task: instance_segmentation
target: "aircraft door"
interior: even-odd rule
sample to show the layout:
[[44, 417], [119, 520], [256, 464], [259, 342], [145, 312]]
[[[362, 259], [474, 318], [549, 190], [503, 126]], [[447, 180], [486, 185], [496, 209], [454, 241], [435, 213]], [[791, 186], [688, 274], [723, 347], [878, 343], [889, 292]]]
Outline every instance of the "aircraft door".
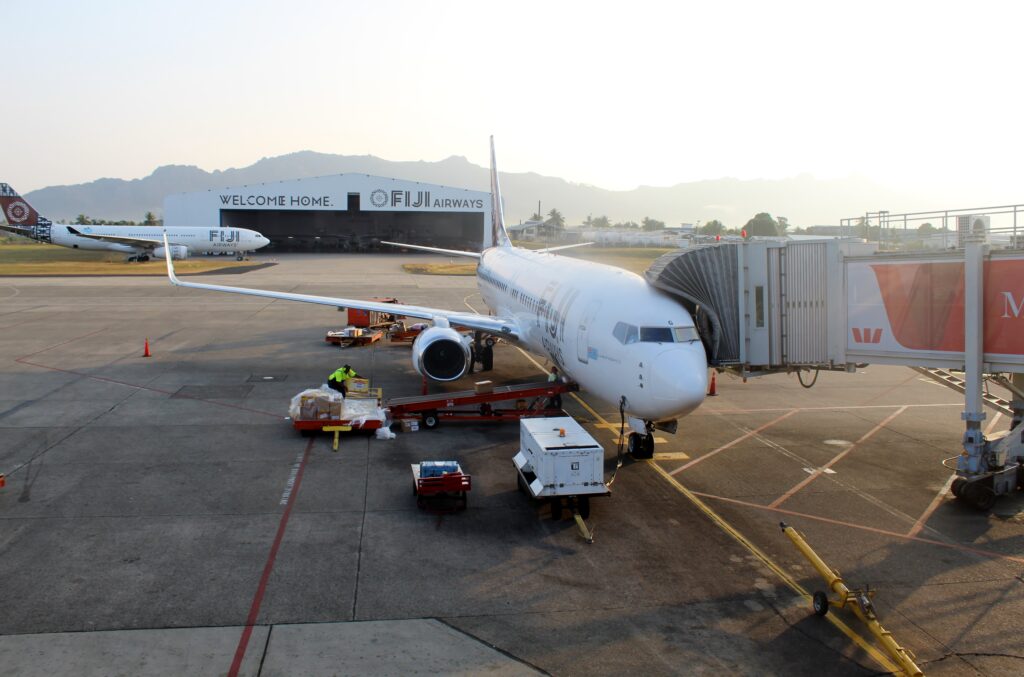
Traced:
[[581, 318], [578, 330], [577, 341], [578, 360], [582, 363], [587, 364], [590, 358], [590, 354], [588, 334], [590, 327], [600, 308], [601, 303], [598, 299], [588, 304]]

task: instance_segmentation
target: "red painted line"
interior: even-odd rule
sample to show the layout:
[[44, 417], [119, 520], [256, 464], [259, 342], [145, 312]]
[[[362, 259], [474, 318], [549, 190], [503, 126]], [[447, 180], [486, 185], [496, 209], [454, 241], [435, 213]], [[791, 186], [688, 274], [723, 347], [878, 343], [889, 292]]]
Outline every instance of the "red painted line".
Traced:
[[802, 409], [791, 409], [786, 413], [772, 420], [734, 440], [724, 445], [669, 472], [669, 474], [673, 476], [745, 440], [799, 412]]
[[277, 532], [269, 553], [255, 594], [252, 601], [246, 624], [241, 636], [230, 668], [228, 672], [228, 677], [237, 677], [243, 659], [254, 627], [267, 586], [289, 519], [291, 511], [299, 491], [305, 467], [315, 440], [309, 439], [305, 451], [289, 495], [286, 507], [281, 516]]
[[716, 500], [741, 506], [783, 514], [825, 523], [869, 532], [906, 541], [912, 541], [975, 554], [993, 559], [1006, 560], [1024, 564], [1024, 557], [1017, 557], [973, 547], [905, 534], [805, 513], [705, 493], [691, 490], [693, 494], [702, 498]]
[[810, 475], [767, 506], [771, 508], [776, 508], [794, 495], [803, 488], [822, 475], [824, 470], [830, 468], [848, 454], [860, 444], [872, 436], [888, 424], [900, 414], [908, 408], [904, 405], [869, 431], [822, 467], [816, 470]]

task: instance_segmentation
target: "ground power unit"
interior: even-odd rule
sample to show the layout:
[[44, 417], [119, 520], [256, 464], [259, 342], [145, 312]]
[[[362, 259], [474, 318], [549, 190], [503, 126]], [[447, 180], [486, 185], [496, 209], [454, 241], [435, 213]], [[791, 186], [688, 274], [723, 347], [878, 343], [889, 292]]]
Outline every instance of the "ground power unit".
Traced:
[[608, 495], [608, 490], [604, 481], [604, 449], [572, 417], [553, 417], [549, 418], [525, 418], [520, 421], [520, 448], [513, 461], [519, 476], [520, 487], [525, 489], [535, 498], [586, 497], [594, 495]]

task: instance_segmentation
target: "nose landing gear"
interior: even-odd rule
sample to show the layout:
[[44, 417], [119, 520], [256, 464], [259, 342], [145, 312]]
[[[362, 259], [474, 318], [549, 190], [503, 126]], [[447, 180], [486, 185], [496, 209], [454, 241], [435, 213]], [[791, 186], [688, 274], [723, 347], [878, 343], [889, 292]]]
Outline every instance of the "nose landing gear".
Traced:
[[653, 458], [654, 452], [654, 434], [650, 431], [645, 434], [641, 434], [634, 432], [630, 433], [627, 440], [627, 447], [628, 453], [638, 460], [649, 459]]

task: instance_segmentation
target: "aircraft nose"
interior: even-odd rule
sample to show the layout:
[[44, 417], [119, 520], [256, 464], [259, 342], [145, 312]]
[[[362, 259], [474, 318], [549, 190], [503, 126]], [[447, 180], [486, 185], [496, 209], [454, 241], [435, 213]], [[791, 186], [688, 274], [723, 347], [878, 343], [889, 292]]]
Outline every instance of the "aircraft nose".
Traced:
[[672, 403], [672, 407], [681, 415], [694, 410], [703, 402], [707, 392], [708, 380], [706, 356], [701, 344], [697, 342], [683, 346], [677, 346], [658, 355], [651, 371], [652, 392], [655, 398]]

